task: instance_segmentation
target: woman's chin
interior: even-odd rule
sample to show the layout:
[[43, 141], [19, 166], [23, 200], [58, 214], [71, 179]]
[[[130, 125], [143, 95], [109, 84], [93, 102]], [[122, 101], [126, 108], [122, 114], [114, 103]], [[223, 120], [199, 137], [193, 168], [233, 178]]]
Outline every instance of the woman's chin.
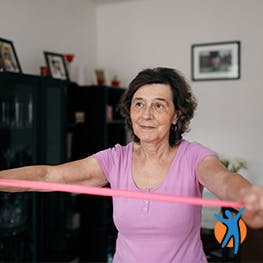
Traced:
[[141, 143], [155, 143], [160, 141], [160, 138], [151, 136], [142, 136], [140, 137], [139, 138]]

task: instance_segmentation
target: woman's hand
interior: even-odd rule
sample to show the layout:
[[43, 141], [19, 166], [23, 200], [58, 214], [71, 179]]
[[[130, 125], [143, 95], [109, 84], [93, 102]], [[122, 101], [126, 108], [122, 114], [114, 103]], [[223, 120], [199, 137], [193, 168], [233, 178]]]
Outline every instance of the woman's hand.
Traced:
[[248, 226], [252, 227], [253, 228], [263, 228], [263, 187], [252, 185], [249, 187], [243, 188], [240, 192], [241, 202], [244, 203], [245, 210], [242, 216], [242, 218]]

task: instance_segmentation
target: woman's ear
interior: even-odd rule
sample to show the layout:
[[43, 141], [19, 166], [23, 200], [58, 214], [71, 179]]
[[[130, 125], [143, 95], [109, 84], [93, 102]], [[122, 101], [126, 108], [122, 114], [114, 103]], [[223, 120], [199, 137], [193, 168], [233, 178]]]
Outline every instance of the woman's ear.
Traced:
[[177, 125], [176, 124], [179, 118], [179, 114], [181, 114], [179, 112], [175, 112], [172, 122], [173, 125]]

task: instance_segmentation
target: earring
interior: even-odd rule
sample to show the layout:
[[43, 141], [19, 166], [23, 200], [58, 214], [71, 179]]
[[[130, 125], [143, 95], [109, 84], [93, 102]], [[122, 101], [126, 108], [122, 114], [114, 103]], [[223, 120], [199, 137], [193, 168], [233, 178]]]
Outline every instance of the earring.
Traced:
[[171, 129], [174, 133], [177, 129], [177, 128], [176, 124], [172, 124], [171, 127]]

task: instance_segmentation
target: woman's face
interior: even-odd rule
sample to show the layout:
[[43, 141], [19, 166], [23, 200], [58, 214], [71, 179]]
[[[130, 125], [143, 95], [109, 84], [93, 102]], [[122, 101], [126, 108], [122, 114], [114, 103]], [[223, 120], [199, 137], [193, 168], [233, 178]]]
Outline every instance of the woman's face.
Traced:
[[169, 140], [169, 135], [171, 124], [176, 124], [177, 120], [177, 114], [176, 114], [172, 98], [172, 92], [170, 86], [166, 84], [148, 84], [139, 88], [135, 93], [132, 99], [130, 111], [131, 118], [134, 134], [139, 138], [141, 142], [154, 143], [159, 142], [163, 142], [167, 143]]

